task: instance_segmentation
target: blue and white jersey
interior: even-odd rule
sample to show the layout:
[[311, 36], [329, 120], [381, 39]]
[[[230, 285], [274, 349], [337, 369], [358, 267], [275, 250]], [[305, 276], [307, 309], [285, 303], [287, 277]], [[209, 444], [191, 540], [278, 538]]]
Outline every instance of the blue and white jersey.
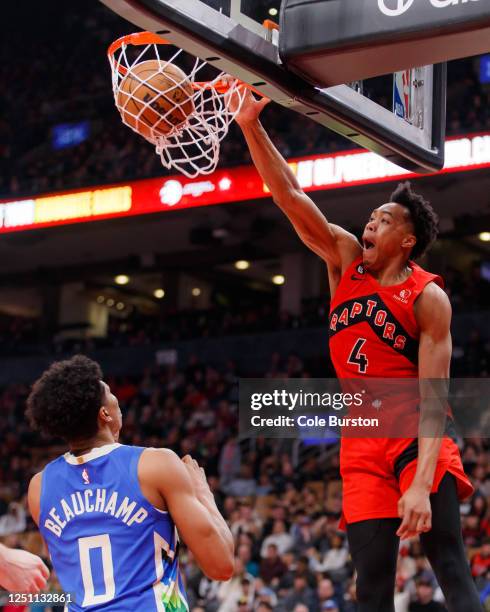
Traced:
[[113, 444], [97, 448], [80, 457], [67, 453], [48, 464], [42, 474], [39, 527], [48, 547], [55, 570], [64, 591], [72, 594], [75, 601], [64, 608], [70, 612], [93, 611], [116, 612], [185, 612], [189, 610], [179, 570], [178, 559], [178, 536], [170, 514], [154, 508], [142, 494], [137, 475], [138, 463], [144, 448]]

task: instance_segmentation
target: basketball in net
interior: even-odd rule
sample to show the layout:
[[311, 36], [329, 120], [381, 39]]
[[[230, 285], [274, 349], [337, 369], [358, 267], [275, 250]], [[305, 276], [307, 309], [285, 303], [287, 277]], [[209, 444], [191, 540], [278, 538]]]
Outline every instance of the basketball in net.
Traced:
[[131, 71], [126, 74], [120, 83], [117, 95], [117, 105], [120, 111], [124, 123], [131, 127], [144, 136], [150, 137], [153, 129], [157, 135], [167, 136], [173, 129], [180, 127], [195, 109], [193, 101], [194, 90], [186, 74], [176, 65], [155, 60], [146, 60], [133, 67]]
[[[167, 41], [152, 32], [140, 32], [119, 38], [107, 49], [111, 67], [114, 99], [123, 122], [153, 145], [165, 168], [174, 169], [191, 178], [214, 171], [219, 161], [220, 143], [228, 132], [230, 124], [240, 109], [245, 93], [245, 86], [240, 81], [213, 68], [206, 62], [177, 49]], [[233, 111], [229, 105], [233, 99]]]

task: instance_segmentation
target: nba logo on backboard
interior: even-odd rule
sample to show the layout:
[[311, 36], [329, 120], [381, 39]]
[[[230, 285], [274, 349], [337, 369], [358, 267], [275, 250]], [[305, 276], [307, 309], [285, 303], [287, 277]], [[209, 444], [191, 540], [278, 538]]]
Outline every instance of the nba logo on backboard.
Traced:
[[394, 88], [393, 111], [395, 115], [411, 123], [412, 112], [411, 95], [412, 69], [394, 73]]

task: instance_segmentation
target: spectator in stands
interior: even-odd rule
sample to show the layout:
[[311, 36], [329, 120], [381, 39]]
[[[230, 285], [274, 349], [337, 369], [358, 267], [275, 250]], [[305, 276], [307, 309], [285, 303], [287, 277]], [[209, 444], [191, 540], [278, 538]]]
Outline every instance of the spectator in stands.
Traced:
[[487, 575], [487, 574], [490, 569], [490, 538], [486, 537], [483, 541], [480, 551], [476, 553], [473, 557], [471, 561], [471, 565], [472, 575], [476, 578], [480, 578]]
[[417, 580], [416, 587], [416, 597], [415, 601], [411, 602], [409, 606], [409, 612], [444, 612], [445, 608], [442, 604], [433, 600], [434, 590], [432, 581], [428, 578], [421, 577]]
[[307, 610], [317, 610], [318, 604], [315, 591], [310, 587], [308, 585], [306, 577], [303, 573], [297, 573], [295, 576], [292, 591], [284, 599], [280, 604], [282, 611], [287, 612], [295, 608], [299, 604], [303, 604]]
[[221, 476], [221, 486], [224, 491], [227, 484], [240, 472], [241, 456], [240, 448], [236, 438], [232, 437], [227, 441], [222, 450], [219, 462], [219, 472]]
[[[346, 585], [343, 604], [342, 608], [343, 612], [357, 612], [357, 606], [356, 587], [355, 580], [349, 579]], [[407, 612], [407, 610], [400, 611], [396, 607], [396, 595], [395, 598], [395, 612]]]
[[282, 554], [282, 558], [289, 570], [284, 575], [279, 582], [278, 588], [279, 592], [284, 591], [288, 591], [292, 589], [294, 585], [294, 581], [297, 575], [301, 575], [305, 577], [308, 585], [311, 589], [316, 589], [317, 585], [317, 580], [316, 576], [309, 568], [309, 559], [305, 556], [298, 557], [292, 552]]
[[337, 598], [334, 585], [331, 579], [327, 577], [323, 577], [318, 584], [317, 591], [317, 595], [320, 607], [320, 609], [329, 602], [335, 604], [336, 607], [340, 607], [340, 604]]
[[471, 547], [476, 547], [480, 546], [483, 535], [481, 523], [480, 518], [476, 515], [471, 514], [463, 518], [463, 539], [466, 546]]
[[273, 584], [277, 584], [279, 579], [287, 572], [288, 568], [284, 563], [278, 553], [278, 545], [272, 542], [267, 544], [266, 549], [266, 553], [260, 564], [260, 570], [259, 575], [267, 585]]
[[238, 505], [238, 515], [236, 520], [231, 525], [231, 530], [234, 536], [236, 536], [241, 532], [252, 533], [250, 534], [258, 535], [262, 527], [262, 521], [254, 515], [253, 507], [251, 502], [247, 500], [242, 500]]
[[26, 513], [22, 503], [13, 502], [9, 504], [6, 513], [0, 516], [0, 536], [8, 535], [9, 534], [23, 532], [26, 528]]
[[262, 605], [268, 606], [268, 609], [274, 609], [277, 604], [277, 597], [275, 591], [271, 588], [262, 586], [256, 590], [258, 595], [257, 600], [258, 609]]
[[239, 558], [235, 558], [235, 563], [234, 576], [228, 581], [221, 584], [218, 591], [218, 600], [220, 604], [217, 612], [235, 612], [238, 603], [243, 597], [248, 605], [252, 604], [254, 597], [254, 591], [252, 586], [254, 583], [254, 579], [252, 575], [247, 573], [245, 568], [242, 562]]
[[272, 534], [266, 537], [261, 548], [261, 556], [264, 557], [267, 555], [268, 546], [271, 544], [275, 544], [279, 555], [289, 551], [293, 544], [293, 538], [286, 530], [286, 525], [284, 520], [279, 519], [274, 521], [272, 532]]
[[300, 553], [306, 552], [313, 544], [312, 521], [311, 517], [303, 513], [298, 513], [293, 523], [291, 534], [293, 538], [293, 548]]
[[317, 558], [313, 557], [311, 563], [313, 570], [319, 572], [328, 572], [338, 580], [342, 580], [346, 578], [345, 570], [349, 557], [349, 553], [346, 546], [344, 537], [340, 533], [331, 534], [329, 541], [329, 550], [326, 551], [321, 562]]
[[253, 476], [251, 466], [245, 463], [240, 466], [238, 475], [229, 483], [222, 485], [222, 488], [226, 494], [238, 497], [245, 497], [254, 496], [256, 493], [256, 482]]
[[265, 603], [260, 603], [257, 608], [257, 612], [269, 612], [273, 610], [273, 608], [271, 604]]
[[257, 562], [252, 559], [252, 549], [250, 544], [244, 543], [238, 546], [237, 551], [237, 556], [241, 561], [245, 568], [245, 570], [255, 578], [259, 575], [259, 566]]

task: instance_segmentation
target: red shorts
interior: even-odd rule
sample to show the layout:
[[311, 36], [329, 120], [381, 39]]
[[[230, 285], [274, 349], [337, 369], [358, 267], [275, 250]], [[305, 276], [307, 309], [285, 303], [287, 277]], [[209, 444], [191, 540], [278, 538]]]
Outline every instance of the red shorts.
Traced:
[[[340, 467], [343, 483], [343, 515], [340, 526], [342, 529], [347, 524], [374, 518], [398, 518], [398, 501], [413, 481], [417, 466], [417, 451], [418, 443], [416, 439], [387, 439], [359, 438], [355, 439], [343, 438], [341, 446]], [[432, 492], [436, 492], [445, 473], [449, 472], [455, 476], [460, 500], [470, 496], [475, 490], [464, 472], [459, 450], [455, 443], [450, 438], [444, 438], [434, 477]]]

